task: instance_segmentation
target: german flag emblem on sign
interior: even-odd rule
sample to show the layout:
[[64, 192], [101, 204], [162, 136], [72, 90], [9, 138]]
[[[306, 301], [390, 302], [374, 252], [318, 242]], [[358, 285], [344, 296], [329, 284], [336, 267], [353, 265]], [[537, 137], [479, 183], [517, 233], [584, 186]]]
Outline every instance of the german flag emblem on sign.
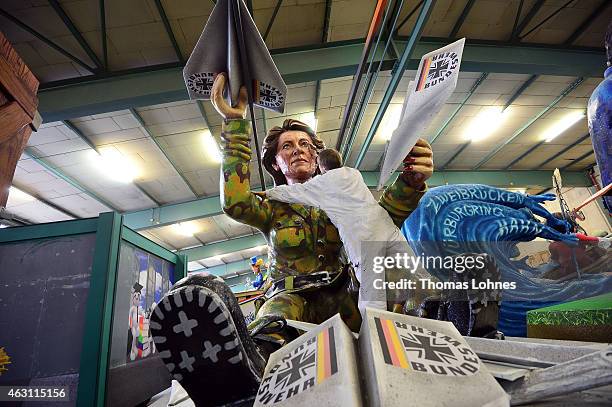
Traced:
[[332, 326], [320, 332], [317, 336], [310, 339], [283, 357], [270, 371], [261, 383], [256, 400], [260, 405], [267, 405], [283, 401], [317, 385], [338, 372], [336, 344], [334, 327]]
[[479, 360], [472, 350], [464, 343], [449, 335], [431, 330], [418, 326], [395, 321], [388, 319], [375, 317], [374, 318], [384, 360], [386, 364], [418, 372], [444, 376], [471, 376], [478, 372], [480, 365]]

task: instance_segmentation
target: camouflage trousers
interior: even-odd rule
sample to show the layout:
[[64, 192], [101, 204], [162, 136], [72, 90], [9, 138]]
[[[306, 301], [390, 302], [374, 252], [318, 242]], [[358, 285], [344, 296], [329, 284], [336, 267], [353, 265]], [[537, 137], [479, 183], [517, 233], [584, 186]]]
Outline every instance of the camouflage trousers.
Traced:
[[[357, 305], [357, 294], [354, 277], [344, 270], [343, 275], [329, 285], [295, 291], [288, 291], [282, 292], [266, 300], [257, 312], [255, 320], [249, 326], [249, 330], [258, 325], [263, 317], [277, 316], [298, 321], [319, 324], [338, 313], [350, 329], [357, 332], [361, 324], [361, 317]], [[279, 333], [282, 338], [288, 341], [293, 339], [291, 334], [283, 331]]]
[[[257, 311], [255, 320], [249, 324], [249, 331], [258, 326], [269, 317], [278, 317], [316, 324], [320, 324], [337, 313], [354, 333], [359, 331], [362, 319], [358, 306], [359, 284], [353, 270], [347, 267], [337, 280], [328, 285], [296, 291], [288, 291], [282, 292], [266, 300]], [[431, 293], [420, 290], [410, 295], [387, 292], [387, 309], [394, 312], [403, 313], [408, 310], [418, 307], [422, 300]], [[286, 329], [274, 336], [287, 342], [295, 338], [295, 334]], [[399, 276], [387, 274], [387, 281], [399, 280]]]

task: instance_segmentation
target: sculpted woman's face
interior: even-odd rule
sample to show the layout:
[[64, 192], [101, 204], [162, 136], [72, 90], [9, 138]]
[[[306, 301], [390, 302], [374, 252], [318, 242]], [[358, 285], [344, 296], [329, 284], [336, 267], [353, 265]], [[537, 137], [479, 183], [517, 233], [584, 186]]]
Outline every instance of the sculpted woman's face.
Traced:
[[309, 135], [305, 132], [294, 130], [283, 132], [279, 139], [276, 155], [276, 162], [272, 165], [276, 170], [280, 170], [285, 176], [289, 185], [296, 183], [302, 183], [308, 181], [314, 174], [317, 168], [315, 155], [313, 149], [311, 149], [312, 141]]

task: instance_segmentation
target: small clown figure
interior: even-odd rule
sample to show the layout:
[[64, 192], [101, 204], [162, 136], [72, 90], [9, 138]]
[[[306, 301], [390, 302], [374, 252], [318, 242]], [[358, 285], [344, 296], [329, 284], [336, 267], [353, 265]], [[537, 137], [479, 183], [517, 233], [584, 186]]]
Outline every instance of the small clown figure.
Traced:
[[257, 256], [253, 256], [250, 260], [251, 260], [251, 267], [255, 275], [255, 280], [252, 284], [255, 289], [258, 289], [262, 287], [264, 283], [264, 275], [262, 269], [261, 269], [264, 264], [263, 259], [259, 258], [258, 260]]
[[140, 334], [139, 317], [141, 313], [139, 309], [142, 294], [141, 291], [143, 286], [137, 282], [132, 286], [131, 303], [129, 314], [128, 343], [128, 350], [127, 354], [130, 360], [135, 360], [139, 355], [138, 348], [138, 342]]

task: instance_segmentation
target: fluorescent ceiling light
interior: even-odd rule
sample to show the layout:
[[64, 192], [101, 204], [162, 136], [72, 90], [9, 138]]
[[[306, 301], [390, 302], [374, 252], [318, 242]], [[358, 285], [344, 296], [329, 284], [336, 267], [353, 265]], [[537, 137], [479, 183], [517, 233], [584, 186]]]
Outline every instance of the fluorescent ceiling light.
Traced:
[[568, 114], [561, 119], [545, 132], [544, 136], [545, 142], [549, 142], [561, 134], [583, 118], [585, 117], [585, 112], [581, 110], [582, 111], [573, 111]]
[[193, 237], [194, 234], [198, 232], [198, 228], [192, 223], [177, 223], [172, 225], [175, 232], [183, 236], [189, 237]]
[[501, 106], [489, 106], [491, 107], [484, 108], [475, 116], [467, 127], [464, 133], [465, 138], [474, 142], [480, 141], [491, 135], [503, 122], [507, 116], [507, 115]]
[[398, 126], [400, 121], [402, 109], [403, 104], [391, 104], [388, 108], [383, 117], [382, 124], [380, 127], [378, 132], [385, 141], [389, 141], [391, 139], [393, 132]]
[[19, 203], [31, 202], [36, 200], [36, 198], [27, 193], [20, 190], [13, 186], [9, 186], [9, 199], [11, 199], [11, 201], [16, 200], [18, 204]]
[[300, 121], [306, 123], [316, 134], [318, 121], [316, 118], [314, 112], [308, 112], [301, 115], [300, 116]]
[[215, 163], [222, 163], [222, 155], [219, 146], [214, 138], [211, 133], [209, 129], [205, 129], [202, 134], [203, 143], [206, 153], [211, 160]]
[[137, 175], [136, 167], [114, 147], [111, 147], [101, 150], [99, 154], [94, 152], [95, 153], [94, 160], [98, 169], [111, 179], [118, 182], [125, 183], [131, 183]]
[[4, 224], [0, 224], [0, 229], [6, 228], [10, 227], [8, 225]]

